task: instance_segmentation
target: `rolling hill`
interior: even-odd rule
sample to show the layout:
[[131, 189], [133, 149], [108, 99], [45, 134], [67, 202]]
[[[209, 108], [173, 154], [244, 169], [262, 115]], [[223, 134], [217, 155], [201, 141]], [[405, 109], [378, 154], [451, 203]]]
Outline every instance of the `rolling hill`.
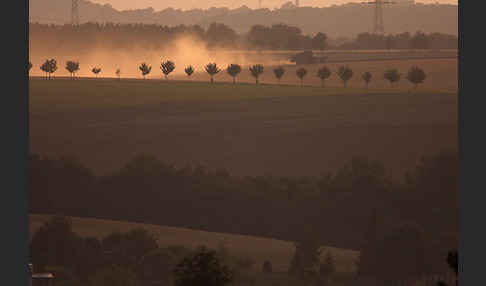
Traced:
[[[152, 8], [118, 11], [108, 4], [103, 5], [81, 0], [79, 6], [81, 22], [147, 23], [172, 26], [184, 24], [189, 25], [199, 25], [206, 27], [213, 22], [223, 23], [229, 26], [239, 33], [246, 33], [252, 25], [258, 24], [269, 25], [280, 23], [299, 27], [306, 34], [313, 34], [319, 32], [325, 32], [331, 37], [351, 37], [363, 32], [372, 32], [373, 7], [354, 4], [336, 5], [324, 8], [312, 7], [305, 7], [289, 9], [284, 8], [271, 10], [267, 9], [253, 10], [245, 6], [236, 9], [220, 8], [181, 10], [170, 8], [161, 11], [157, 11]], [[436, 32], [458, 35], [458, 5], [434, 4], [418, 4], [411, 6], [394, 6], [386, 7], [384, 13], [385, 33], [415, 32], [420, 30], [427, 33]], [[30, 0], [29, 4], [30, 22], [63, 24], [70, 23], [71, 1], [57, 0]]]
[[[280, 272], [286, 271], [295, 248], [291, 242], [250, 236], [228, 234], [224, 233], [209, 232], [189, 229], [154, 225], [150, 224], [142, 224], [120, 221], [73, 217], [73, 230], [81, 236], [92, 236], [101, 238], [113, 232], [125, 232], [137, 227], [141, 227], [155, 234], [161, 247], [175, 245], [182, 245], [188, 248], [193, 248], [203, 245], [212, 248], [216, 248], [222, 243], [227, 247], [230, 252], [236, 255], [244, 257], [250, 257], [255, 261], [254, 270], [259, 271], [262, 264], [266, 259], [271, 260], [275, 271]], [[335, 259], [338, 272], [354, 272], [356, 267], [355, 262], [359, 255], [359, 252], [355, 251], [330, 247], [323, 247], [323, 257], [329, 251]], [[30, 233], [32, 234], [49, 219], [49, 215], [30, 214]]]

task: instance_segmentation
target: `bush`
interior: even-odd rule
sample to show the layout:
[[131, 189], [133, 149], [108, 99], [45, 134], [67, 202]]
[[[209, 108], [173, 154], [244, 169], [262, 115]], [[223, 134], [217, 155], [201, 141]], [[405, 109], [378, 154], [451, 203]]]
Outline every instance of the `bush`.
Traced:
[[319, 272], [321, 276], [325, 277], [329, 277], [331, 275], [335, 272], [335, 266], [334, 259], [331, 254], [332, 253], [328, 252], [325, 259], [324, 263], [321, 263], [320, 266]]
[[269, 260], [265, 260], [262, 267], [262, 272], [268, 274], [272, 273], [273, 272], [272, 265], [272, 264]]
[[389, 81], [391, 86], [393, 86], [393, 82], [394, 83], [399, 81], [401, 76], [397, 69], [390, 69], [384, 72], [384, 78], [388, 80]]
[[407, 78], [411, 83], [413, 83], [415, 88], [419, 85], [417, 84], [423, 83], [426, 78], [426, 75], [424, 71], [420, 68], [416, 66], [414, 66], [408, 71]]
[[192, 286], [196, 285], [213, 286], [224, 286], [230, 284], [233, 280], [233, 275], [227, 266], [221, 264], [217, 257], [217, 253], [204, 247], [202, 247], [193, 255], [184, 258], [182, 262], [177, 265], [174, 271], [174, 286]]
[[136, 286], [136, 278], [134, 273], [130, 270], [126, 268], [114, 265], [108, 267], [101, 270], [94, 275], [91, 280], [91, 286]]
[[353, 77], [353, 73], [352, 69], [346, 66], [340, 66], [337, 73], [338, 73], [339, 78], [340, 77], [343, 82], [343, 86], [345, 87], [347, 86], [347, 82]]

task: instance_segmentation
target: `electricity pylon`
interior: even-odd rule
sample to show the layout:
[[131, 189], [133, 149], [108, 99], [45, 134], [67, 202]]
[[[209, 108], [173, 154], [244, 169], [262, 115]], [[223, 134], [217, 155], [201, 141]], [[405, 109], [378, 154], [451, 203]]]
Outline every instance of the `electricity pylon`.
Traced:
[[375, 5], [374, 18], [374, 24], [373, 22], [374, 29], [374, 33], [377, 34], [384, 34], [384, 30], [383, 11], [383, 5], [386, 4], [394, 4], [397, 2], [382, 0], [374, 0], [376, 1], [368, 2], [360, 2], [363, 4], [368, 4]]
[[80, 25], [79, 24], [79, 15], [78, 0], [72, 0], [71, 20], [71, 24], [74, 26]]

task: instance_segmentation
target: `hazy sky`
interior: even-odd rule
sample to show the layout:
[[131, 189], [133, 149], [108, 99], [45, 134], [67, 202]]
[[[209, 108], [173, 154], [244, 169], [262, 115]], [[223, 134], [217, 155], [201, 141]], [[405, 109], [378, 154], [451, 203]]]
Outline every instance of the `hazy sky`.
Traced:
[[[203, 8], [214, 7], [222, 7], [224, 6], [232, 8], [236, 8], [245, 5], [251, 8], [257, 8], [259, 0], [180, 0], [101, 0], [90, 0], [93, 2], [104, 4], [109, 3], [115, 8], [120, 10], [144, 8], [151, 7], [157, 10], [161, 10], [170, 7], [177, 9]], [[364, 0], [300, 0], [301, 6], [329, 6], [335, 4], [341, 4], [351, 2], [361, 2]], [[262, 7], [271, 8], [279, 7], [290, 0], [262, 0]], [[440, 3], [457, 4], [457, 0], [416, 0], [417, 2], [426, 3]]]

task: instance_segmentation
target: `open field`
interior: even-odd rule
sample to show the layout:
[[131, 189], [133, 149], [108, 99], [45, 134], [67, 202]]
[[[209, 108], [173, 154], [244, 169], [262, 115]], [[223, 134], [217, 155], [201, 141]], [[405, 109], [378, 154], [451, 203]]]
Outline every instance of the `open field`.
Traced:
[[[175, 62], [176, 68], [169, 78], [179, 80], [188, 80], [183, 69], [189, 65], [193, 65], [197, 71], [190, 79], [194, 81], [209, 81], [209, 77], [203, 67], [209, 62], [215, 62], [223, 70], [214, 77], [217, 82], [229, 82], [233, 79], [225, 73], [225, 69], [229, 63], [241, 64], [243, 68], [237, 82], [253, 83], [255, 82], [248, 69], [251, 64], [263, 64], [265, 69], [260, 81], [269, 84], [277, 84], [272, 70], [278, 65], [283, 65], [287, 71], [280, 83], [295, 85], [301, 84], [295, 73], [300, 66], [289, 63], [290, 56], [301, 51], [216, 51], [187, 49], [183, 51], [174, 51], [170, 53], [159, 51], [140, 51], [129, 53], [109, 51], [94, 51], [88, 54], [76, 55], [69, 54], [55, 56], [58, 62], [58, 69], [54, 76], [69, 76], [64, 67], [66, 61], [75, 59], [80, 61], [80, 70], [77, 75], [84, 77], [92, 77], [91, 68], [97, 66], [102, 68], [100, 77], [115, 77], [116, 68], [121, 68], [121, 76], [127, 78], [141, 78], [139, 66], [143, 61], [152, 66], [152, 71], [146, 78], [153, 79], [163, 79], [160, 67], [161, 57]], [[412, 65], [417, 65], [425, 70], [427, 77], [425, 83], [419, 88], [426, 90], [457, 92], [457, 50], [429, 51], [394, 50], [390, 51], [382, 51], [366, 50], [362, 51], [336, 51], [314, 52], [319, 56], [324, 55], [329, 58], [327, 65], [333, 73], [326, 84], [330, 87], [342, 87], [342, 82], [335, 73], [340, 65], [346, 64], [353, 69], [354, 75], [347, 85], [352, 88], [363, 88], [364, 83], [361, 79], [361, 74], [368, 71], [374, 75], [369, 88], [389, 88], [390, 84], [383, 77], [384, 71], [391, 68], [397, 68], [402, 75], [402, 79], [396, 86], [406, 91], [410, 90], [412, 86], [406, 79], [406, 74]], [[316, 77], [316, 72], [323, 64], [303, 65], [309, 71], [304, 80], [305, 85], [320, 86], [320, 79]], [[31, 71], [31, 75], [36, 76], [44, 75], [39, 67], [46, 58], [46, 52], [30, 54], [34, 66]], [[376, 61], [382, 59], [389, 60]]]
[[[320, 87], [321, 83], [320, 79], [316, 75], [318, 69], [324, 65], [328, 66], [332, 73], [330, 77], [325, 83], [327, 87], [339, 88], [343, 87], [343, 83], [336, 73], [340, 65], [347, 65], [352, 69], [354, 74], [352, 79], [348, 83], [348, 88], [355, 88], [364, 89], [364, 83], [360, 76], [367, 71], [372, 73], [373, 77], [368, 88], [375, 89], [390, 89], [390, 83], [383, 76], [384, 72], [388, 69], [396, 68], [401, 74], [401, 80], [391, 90], [401, 89], [403, 91], [407, 92], [413, 89], [413, 85], [405, 78], [408, 71], [413, 65], [417, 65], [422, 68], [426, 73], [427, 77], [424, 83], [420, 86], [420, 90], [451, 92], [457, 92], [457, 59], [421, 59], [419, 60], [399, 60], [373, 61], [359, 60], [355, 62], [336, 62], [324, 64], [298, 65], [284, 65], [286, 72], [282, 78], [280, 83], [291, 85], [300, 85], [300, 81], [296, 75], [296, 70], [301, 67], [306, 68], [308, 72], [304, 79], [304, 84], [308, 86], [313, 86]], [[260, 79], [260, 83], [279, 84], [273, 73], [273, 66], [266, 67]], [[244, 67], [240, 75], [237, 80], [240, 82], [251, 83], [255, 82], [247, 67]], [[215, 78], [216, 81], [223, 82], [229, 82], [233, 79], [223, 70]], [[205, 73], [199, 73], [193, 74], [193, 80], [204, 81], [209, 81], [209, 76]], [[174, 79], [183, 80], [187, 79], [185, 75], [178, 75], [173, 77]], [[152, 77], [157, 78], [161, 78], [160, 71], [157, 69]]]
[[[217, 248], [222, 243], [227, 247], [230, 253], [244, 257], [250, 257], [255, 261], [254, 270], [259, 271], [265, 259], [271, 259], [274, 271], [279, 272], [287, 271], [294, 250], [294, 246], [291, 242], [248, 236], [219, 233], [215, 233], [179, 228], [126, 222], [72, 217], [73, 226], [73, 230], [80, 235], [85, 236], [93, 236], [101, 238], [113, 232], [125, 232], [137, 227], [142, 227], [153, 233], [156, 236], [161, 247], [172, 245], [182, 245], [189, 248], [193, 248], [203, 245], [213, 248]], [[328, 250], [335, 258], [337, 271], [342, 272], [352, 272], [356, 270], [355, 262], [359, 255], [359, 252], [348, 250], [329, 247], [323, 247], [323, 253], [326, 254]], [[50, 218], [46, 215], [30, 214], [30, 233], [32, 234], [44, 223]]]
[[206, 83], [151, 80], [108, 79], [46, 80], [33, 78], [30, 82], [31, 109], [30, 134], [31, 151], [49, 155], [75, 155], [87, 166], [102, 174], [118, 168], [139, 153], [147, 153], [179, 166], [202, 164], [212, 169], [225, 168], [235, 175], [317, 175], [340, 167], [355, 155], [382, 160], [395, 177], [401, 176], [405, 170], [415, 166], [422, 155], [436, 152], [440, 150], [457, 148], [457, 96], [455, 92], [430, 91], [420, 88], [414, 93], [404, 89], [365, 89], [354, 87], [344, 89], [336, 87], [330, 88], [241, 84], [235, 86], [221, 83], [212, 85]]

